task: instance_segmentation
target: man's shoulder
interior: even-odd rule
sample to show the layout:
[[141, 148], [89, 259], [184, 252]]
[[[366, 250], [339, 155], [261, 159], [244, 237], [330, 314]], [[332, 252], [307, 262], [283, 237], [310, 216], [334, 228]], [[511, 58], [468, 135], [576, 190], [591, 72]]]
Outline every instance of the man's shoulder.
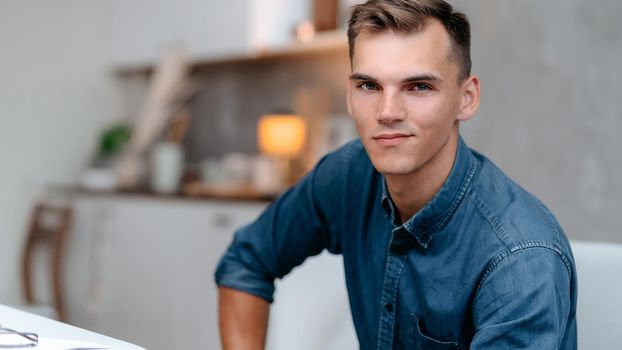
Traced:
[[367, 172], [371, 171], [373, 167], [361, 141], [357, 138], [346, 143], [335, 150], [328, 153], [318, 162], [317, 168], [322, 169], [328, 168], [331, 172], [335, 173], [335, 169], [338, 172], [343, 174], [344, 176], [353, 171], [362, 171]]
[[338, 158], [342, 160], [348, 160], [355, 159], [363, 157], [362, 156], [368, 160], [367, 154], [361, 141], [359, 138], [355, 138], [344, 144], [333, 151], [329, 152], [326, 157], [331, 157]]
[[298, 195], [307, 196], [311, 195], [313, 205], [321, 218], [327, 222], [334, 232], [339, 231], [346, 217], [353, 213], [364, 211], [364, 207], [373, 203], [373, 198], [378, 192], [378, 187], [381, 183], [376, 172], [363, 147], [360, 140], [356, 139], [323, 156], [312, 171], [297, 185], [292, 193]]
[[373, 185], [377, 173], [370, 160], [359, 138], [357, 138], [328, 153], [321, 158], [313, 170], [310, 175], [317, 191], [322, 194], [343, 195], [352, 195], [352, 193], [359, 193]]
[[548, 242], [566, 251], [567, 239], [558, 221], [547, 206], [535, 196], [515, 182], [501, 170], [491, 161], [480, 153], [473, 151], [474, 156], [478, 159], [481, 165], [472, 187], [472, 201], [482, 215], [490, 225], [501, 242], [508, 247], [527, 242]]

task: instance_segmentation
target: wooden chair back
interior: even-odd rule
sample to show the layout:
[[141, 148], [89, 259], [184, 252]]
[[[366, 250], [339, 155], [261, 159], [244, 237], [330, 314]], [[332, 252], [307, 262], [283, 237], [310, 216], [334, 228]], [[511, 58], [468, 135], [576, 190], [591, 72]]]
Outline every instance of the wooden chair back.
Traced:
[[24, 298], [28, 305], [37, 305], [38, 302], [35, 297], [34, 286], [35, 248], [42, 246], [50, 253], [49, 270], [46, 272], [50, 274], [50, 289], [52, 297], [52, 305], [60, 321], [66, 321], [65, 301], [62, 276], [66, 237], [69, 231], [72, 214], [71, 208], [64, 206], [58, 206], [42, 203], [37, 203], [34, 208], [29, 225], [28, 233], [22, 256], [22, 282]]

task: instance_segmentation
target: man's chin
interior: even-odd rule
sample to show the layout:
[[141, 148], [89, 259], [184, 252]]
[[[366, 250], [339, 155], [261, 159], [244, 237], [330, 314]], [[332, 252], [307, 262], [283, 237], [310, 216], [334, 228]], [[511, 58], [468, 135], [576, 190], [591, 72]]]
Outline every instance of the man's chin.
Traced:
[[402, 176], [410, 174], [414, 171], [413, 167], [409, 165], [403, 164], [383, 164], [380, 162], [374, 165], [378, 172], [385, 176]]

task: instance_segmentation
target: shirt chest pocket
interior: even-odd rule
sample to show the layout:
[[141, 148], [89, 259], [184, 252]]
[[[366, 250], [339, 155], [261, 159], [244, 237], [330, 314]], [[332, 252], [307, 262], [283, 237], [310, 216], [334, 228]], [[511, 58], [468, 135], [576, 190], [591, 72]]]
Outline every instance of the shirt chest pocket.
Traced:
[[456, 350], [460, 349], [459, 344], [455, 342], [445, 341], [439, 340], [429, 336], [425, 334], [422, 321], [414, 314], [411, 317], [411, 323], [409, 331], [409, 339], [412, 344], [412, 349], [419, 350]]

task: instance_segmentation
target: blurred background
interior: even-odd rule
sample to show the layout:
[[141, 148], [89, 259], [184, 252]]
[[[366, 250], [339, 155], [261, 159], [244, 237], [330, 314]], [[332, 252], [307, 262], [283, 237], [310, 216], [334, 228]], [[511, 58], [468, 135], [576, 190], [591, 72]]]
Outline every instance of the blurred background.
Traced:
[[[156, 349], [176, 348], [187, 334], [199, 335], [204, 348], [216, 347], [215, 289], [211, 272], [235, 228], [253, 219], [271, 200], [308, 170], [320, 156], [357, 136], [345, 107], [346, 80], [349, 72], [344, 23], [353, 0], [182, 0], [178, 1], [116, 0], [0, 0], [0, 268], [0, 304], [25, 304], [24, 285], [36, 299], [55, 306], [56, 317], [76, 325]], [[622, 242], [619, 226], [622, 203], [622, 113], [619, 105], [622, 94], [622, 3], [616, 0], [518, 1], [449, 1], [471, 18], [473, 71], [482, 81], [482, 102], [477, 116], [460, 127], [467, 144], [491, 158], [505, 172], [549, 206], [571, 239]], [[56, 208], [69, 208], [68, 214], [41, 226], [60, 227], [55, 238], [47, 241], [50, 257], [41, 248], [33, 264], [23, 258], [35, 239], [40, 202]], [[26, 270], [32, 269], [32, 289], [25, 281]]]

